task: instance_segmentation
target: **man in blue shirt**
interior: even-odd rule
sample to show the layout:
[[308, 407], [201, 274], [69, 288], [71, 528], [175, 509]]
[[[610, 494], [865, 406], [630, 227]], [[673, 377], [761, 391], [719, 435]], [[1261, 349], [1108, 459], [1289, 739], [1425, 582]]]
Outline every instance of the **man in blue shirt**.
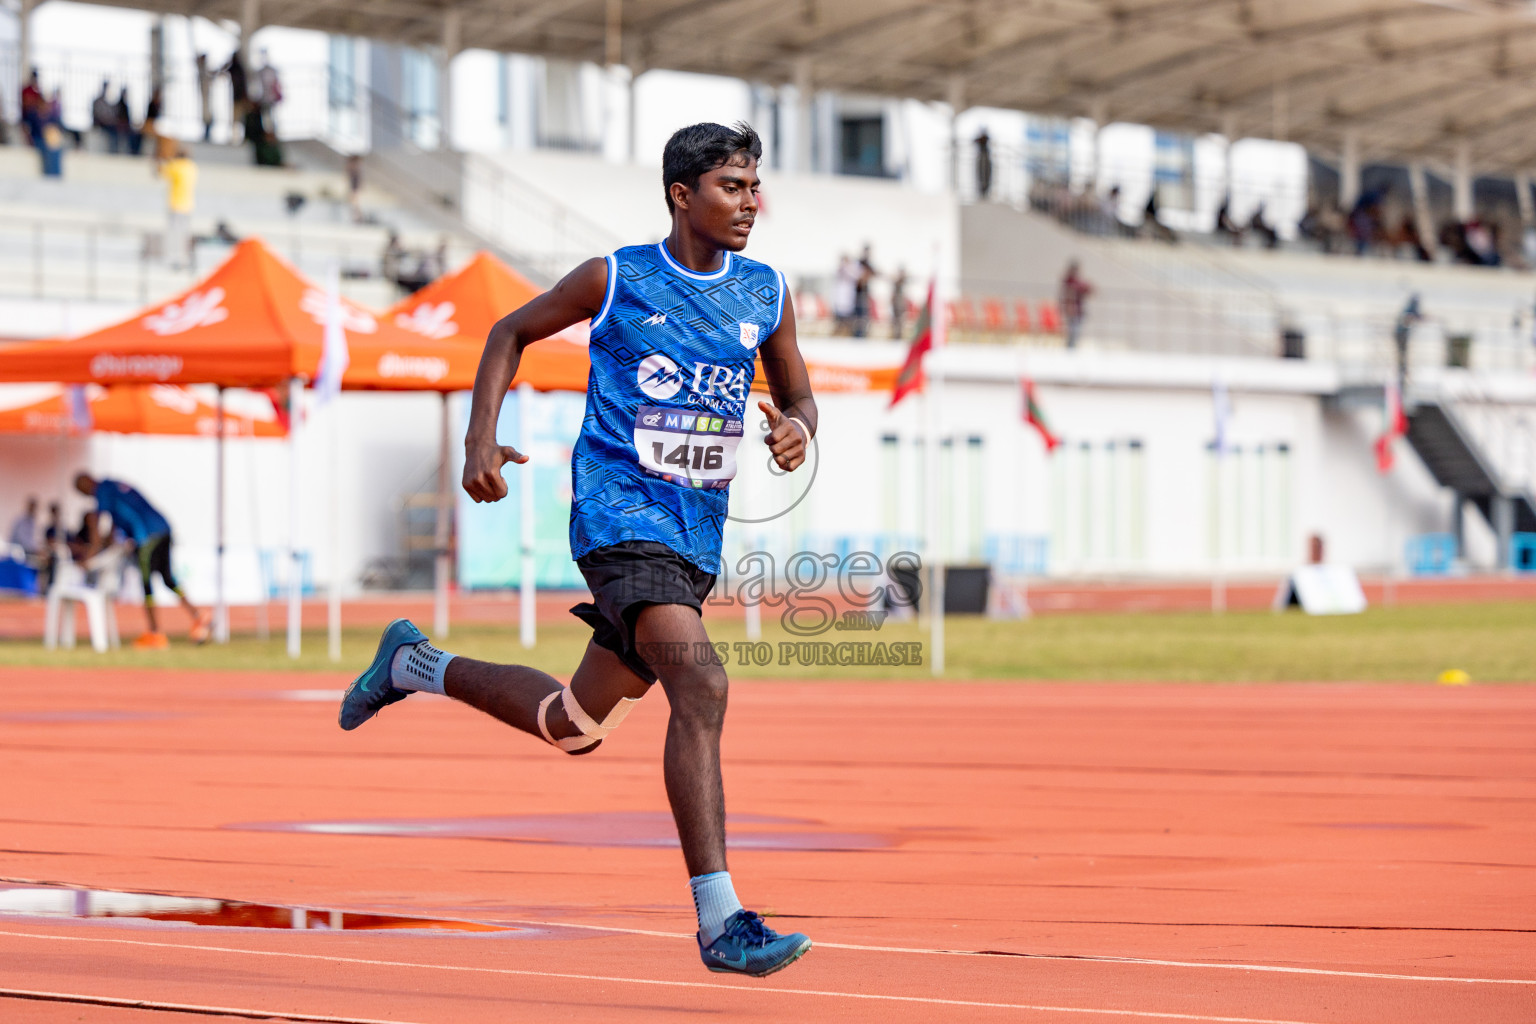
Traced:
[[722, 530], [757, 357], [761, 355], [773, 401], [756, 403], [768, 422], [767, 445], [783, 471], [801, 466], [818, 419], [783, 275], [741, 255], [757, 214], [759, 139], [750, 127], [698, 124], [675, 132], [663, 152], [663, 185], [673, 228], [664, 243], [626, 247], [582, 264], [551, 289], [495, 324], [482, 354], [466, 442], [465, 489], [475, 501], [494, 502], [508, 494], [501, 468], [528, 457], [496, 442], [495, 421], [526, 346], [590, 318], [592, 367], [585, 420], [572, 457], [571, 548], [594, 599], [571, 609], [594, 633], [568, 688], [535, 667], [480, 663], [438, 650], [405, 619], [387, 628], [373, 663], [348, 689], [339, 715], [342, 728], [356, 728], [383, 707], [417, 690], [447, 694], [572, 754], [590, 753], [659, 679], [671, 707], [664, 759], [664, 779], [690, 878], [702, 962], [712, 971], [762, 976], [786, 967], [810, 949], [804, 934], [779, 936], [737, 900], [727, 868], [719, 746], [728, 680], [702, 624], [699, 611], [719, 572]]
[[[171, 557], [172, 543], [171, 528], [166, 518], [133, 487], [123, 482], [104, 478], [99, 480], [80, 472], [75, 481], [77, 491], [96, 500], [96, 514], [88, 518], [87, 557], [107, 548], [116, 533], [133, 543], [142, 581], [148, 631], [135, 642], [135, 647], [157, 649], [168, 647], [168, 639], [159, 631], [153, 594], [152, 577], [157, 574], [176, 596], [192, 620], [189, 636], [195, 643], [205, 643], [209, 635], [209, 617], [186, 598], [174, 576]], [[103, 513], [110, 518], [111, 529], [104, 532], [100, 521]]]

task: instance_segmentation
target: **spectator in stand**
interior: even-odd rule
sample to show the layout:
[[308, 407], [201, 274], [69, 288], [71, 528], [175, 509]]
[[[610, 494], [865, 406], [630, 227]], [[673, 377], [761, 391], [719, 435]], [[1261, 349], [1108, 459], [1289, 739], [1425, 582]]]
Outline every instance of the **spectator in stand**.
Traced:
[[361, 223], [365, 220], [360, 201], [360, 195], [362, 187], [363, 165], [361, 154], [353, 154], [347, 157], [346, 166], [346, 172], [348, 184], [349, 205], [354, 223]]
[[120, 91], [118, 99], [114, 105], [114, 113], [119, 132], [125, 142], [127, 153], [137, 156], [142, 152], [142, 136], [133, 123], [128, 97], [128, 90], [125, 85]]
[[118, 124], [115, 106], [109, 97], [109, 82], [103, 79], [100, 91], [93, 101], [91, 109], [92, 113], [92, 128], [105, 134], [109, 151], [114, 154], [120, 152], [123, 141]]
[[210, 66], [207, 53], [197, 53], [195, 61], [200, 110], [203, 127], [203, 142], [211, 142], [211, 133], [214, 121], [211, 99], [212, 84], [217, 74]]
[[1339, 251], [1346, 236], [1346, 220], [1336, 205], [1329, 203], [1323, 204], [1311, 199], [1306, 212], [1298, 223], [1298, 234], [1316, 243], [1323, 253], [1333, 253]]
[[984, 201], [989, 198], [992, 185], [993, 169], [989, 134], [984, 127], [973, 141], [975, 152], [975, 180], [978, 199]]
[[907, 302], [906, 290], [907, 284], [907, 277], [904, 266], [899, 266], [896, 274], [892, 281], [890, 299], [891, 307], [892, 339], [903, 339]]
[[1073, 259], [1068, 265], [1060, 286], [1059, 305], [1066, 333], [1065, 338], [1067, 348], [1072, 349], [1076, 347], [1085, 313], [1085, 301], [1094, 289], [1080, 275], [1079, 263]]
[[250, 96], [248, 75], [238, 47], [231, 55], [227, 63], [218, 72], [229, 77], [231, 92], [231, 142], [237, 141], [237, 129], [243, 131], [247, 123], [247, 116], [250, 105]]
[[1122, 194], [1120, 185], [1115, 184], [1099, 202], [1099, 213], [1104, 223], [1103, 233], [1130, 237], [1136, 234], [1133, 226], [1127, 224], [1120, 218], [1120, 210]]
[[44, 130], [46, 135], [48, 126], [52, 125], [60, 135], [72, 141], [76, 149], [82, 148], [84, 144], [84, 133], [68, 127], [63, 123], [63, 110], [61, 88], [55, 88], [50, 95], [46, 107], [44, 121]]
[[1399, 399], [1405, 394], [1408, 369], [1408, 352], [1412, 326], [1424, 319], [1420, 306], [1420, 299], [1418, 293], [1412, 293], [1397, 318], [1394, 327], [1394, 342], [1396, 358], [1397, 383]]
[[834, 334], [851, 334], [855, 315], [855, 306], [857, 273], [854, 262], [847, 254], [840, 256], [833, 284], [832, 307], [834, 318]]
[[1479, 265], [1496, 266], [1501, 262], [1498, 248], [1497, 229], [1495, 225], [1475, 216], [1464, 225], [1467, 248], [1474, 254]]
[[260, 53], [261, 65], [257, 71], [257, 94], [254, 98], [261, 108], [264, 122], [269, 132], [275, 131], [274, 111], [277, 105], [282, 102], [283, 96], [281, 82], [277, 69], [271, 64], [268, 51], [264, 49]]
[[1260, 238], [1265, 248], [1274, 249], [1278, 248], [1278, 233], [1267, 221], [1265, 217], [1265, 204], [1261, 201], [1256, 208], [1248, 227]]
[[20, 98], [21, 119], [26, 131], [29, 144], [38, 148], [42, 140], [42, 128], [45, 114], [46, 102], [40, 87], [38, 70], [33, 68], [21, 91]]
[[39, 502], [36, 496], [29, 496], [25, 503], [23, 512], [13, 521], [8, 537], [10, 545], [18, 549], [22, 560], [35, 566], [42, 547], [39, 541], [38, 527], [36, 520]]
[[1407, 248], [1415, 259], [1424, 262], [1432, 262], [1433, 256], [1425, 246], [1415, 217], [1411, 214], [1404, 214], [1395, 231], [1391, 233], [1389, 240], [1395, 253], [1402, 248]]
[[385, 248], [381, 256], [380, 265], [380, 276], [386, 280], [393, 281], [398, 281], [402, 273], [403, 262], [406, 252], [401, 242], [397, 231], [391, 230], [388, 235]]
[[168, 186], [167, 197], [168, 217], [166, 239], [166, 255], [172, 269], [183, 269], [191, 266], [191, 216], [195, 207], [195, 193], [198, 170], [184, 146], [177, 145], [170, 160], [165, 161], [159, 169]]
[[44, 177], [62, 177], [62, 160], [65, 132], [59, 118], [59, 111], [52, 101], [44, 100], [39, 111], [39, 123], [38, 136], [35, 145], [40, 158], [41, 172]]
[[1157, 191], [1155, 185], [1150, 191], [1144, 211], [1143, 227], [1153, 239], [1172, 243], [1176, 241], [1176, 237], [1171, 229], [1162, 224], [1159, 214]]
[[1389, 193], [1389, 186], [1365, 191], [1358, 198], [1349, 215], [1348, 230], [1355, 247], [1356, 255], [1365, 255], [1384, 235], [1381, 208]]
[[112, 541], [112, 536], [103, 533], [100, 514], [109, 515], [113, 533], [122, 535], [134, 544], [143, 585], [145, 608], [150, 630], [135, 642], [134, 647], [162, 649], [168, 646], [167, 638], [159, 631], [153, 594], [152, 577], [157, 575], [177, 597], [193, 622], [189, 637], [196, 643], [206, 642], [209, 632], [209, 618], [186, 598], [174, 576], [172, 568], [172, 537], [170, 523], [137, 490], [125, 483], [108, 479], [96, 479], [85, 473], [79, 473], [74, 484], [81, 493], [96, 500], [98, 514], [89, 521], [87, 557], [105, 549]]
[[1216, 216], [1216, 229], [1217, 233], [1227, 236], [1235, 247], [1242, 243], [1243, 230], [1236, 222], [1231, 213], [1231, 197], [1228, 193], [1223, 199]]
[[867, 337], [872, 308], [871, 304], [870, 285], [877, 274], [872, 264], [870, 246], [865, 244], [855, 270], [855, 285], [853, 335], [860, 338]]
[[158, 130], [158, 122], [163, 112], [163, 90], [157, 86], [152, 89], [145, 111], [145, 116], [142, 129], [148, 152], [158, 163], [172, 158], [176, 149], [175, 141], [167, 137], [162, 138]]

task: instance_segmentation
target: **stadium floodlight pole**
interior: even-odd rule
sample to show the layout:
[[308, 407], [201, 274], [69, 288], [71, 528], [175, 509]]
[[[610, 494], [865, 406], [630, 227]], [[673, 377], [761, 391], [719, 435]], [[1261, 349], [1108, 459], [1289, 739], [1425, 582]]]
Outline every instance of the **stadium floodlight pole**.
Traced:
[[301, 654], [301, 598], [302, 578], [298, 537], [300, 518], [300, 438], [301, 433], [303, 380], [296, 375], [288, 380], [289, 432], [289, 568], [287, 622], [287, 655], [296, 660]]
[[435, 597], [434, 608], [434, 634], [439, 637], [448, 637], [450, 628], [449, 600], [450, 485], [449, 481], [450, 437], [450, 416], [449, 393], [441, 392], [441, 423], [436, 506], [434, 580]]
[[[524, 648], [533, 648], [536, 642], [535, 532], [534, 525], [535, 506], [532, 480], [533, 466], [518, 476], [519, 486], [521, 556], [520, 575], [520, 640]], [[524, 455], [532, 455], [532, 386], [525, 381], [517, 386], [518, 408], [518, 447]]]

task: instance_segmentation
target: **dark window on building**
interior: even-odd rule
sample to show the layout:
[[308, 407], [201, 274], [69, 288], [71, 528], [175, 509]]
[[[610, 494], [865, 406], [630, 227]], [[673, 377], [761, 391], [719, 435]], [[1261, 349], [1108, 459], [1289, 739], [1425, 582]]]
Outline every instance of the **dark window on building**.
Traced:
[[844, 117], [840, 119], [840, 158], [839, 173], [850, 175], [885, 176], [883, 135], [884, 124], [882, 116], [867, 117]]

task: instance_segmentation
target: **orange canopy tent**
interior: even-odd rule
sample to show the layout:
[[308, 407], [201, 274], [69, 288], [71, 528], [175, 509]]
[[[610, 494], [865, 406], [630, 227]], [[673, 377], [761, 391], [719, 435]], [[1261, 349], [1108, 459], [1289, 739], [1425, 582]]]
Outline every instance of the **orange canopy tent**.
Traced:
[[[68, 340], [28, 343], [0, 348], [0, 381], [83, 383], [211, 383], [223, 386], [274, 387], [293, 379], [314, 380], [322, 353], [328, 295], [258, 239], [242, 241], [223, 264], [192, 287], [121, 322]], [[351, 360], [342, 386], [349, 389], [454, 390], [472, 386], [479, 353], [399, 328], [343, 298], [340, 309]]]
[[[69, 392], [62, 388], [54, 395], [32, 403], [0, 411], [0, 433], [79, 436], [94, 431], [102, 432], [213, 437], [219, 430], [220, 411], [184, 388], [173, 385], [146, 385], [126, 384], [109, 386], [88, 385], [85, 397], [85, 422], [81, 422]], [[224, 412], [224, 437], [240, 438], [285, 436], [286, 431], [279, 422]]]
[[[303, 381], [316, 379], [322, 358], [330, 296], [257, 239], [242, 241], [223, 264], [190, 288], [119, 323], [68, 340], [31, 343], [0, 348], [0, 381], [83, 383], [198, 383], [263, 388], [287, 384], [290, 406], [296, 403]], [[450, 391], [472, 386], [479, 353], [462, 345], [425, 337], [398, 327], [350, 301], [339, 299], [340, 322], [348, 348], [349, 366], [340, 383], [347, 389]], [[219, 496], [217, 634], [225, 636], [222, 576], [222, 493], [223, 449], [220, 443], [216, 486]], [[299, 595], [296, 587], [290, 589], [289, 652], [298, 654]], [[290, 516], [295, 537], [299, 510], [296, 498]], [[290, 444], [297, 445], [299, 431], [290, 433]]]
[[[391, 307], [383, 316], [395, 326], [430, 339], [449, 341], [471, 350], [476, 363], [493, 324], [544, 291], [490, 253], [481, 250], [461, 269], [444, 275]], [[529, 347], [523, 352], [514, 384], [526, 383], [538, 391], [586, 391], [590, 367], [583, 324]]]

